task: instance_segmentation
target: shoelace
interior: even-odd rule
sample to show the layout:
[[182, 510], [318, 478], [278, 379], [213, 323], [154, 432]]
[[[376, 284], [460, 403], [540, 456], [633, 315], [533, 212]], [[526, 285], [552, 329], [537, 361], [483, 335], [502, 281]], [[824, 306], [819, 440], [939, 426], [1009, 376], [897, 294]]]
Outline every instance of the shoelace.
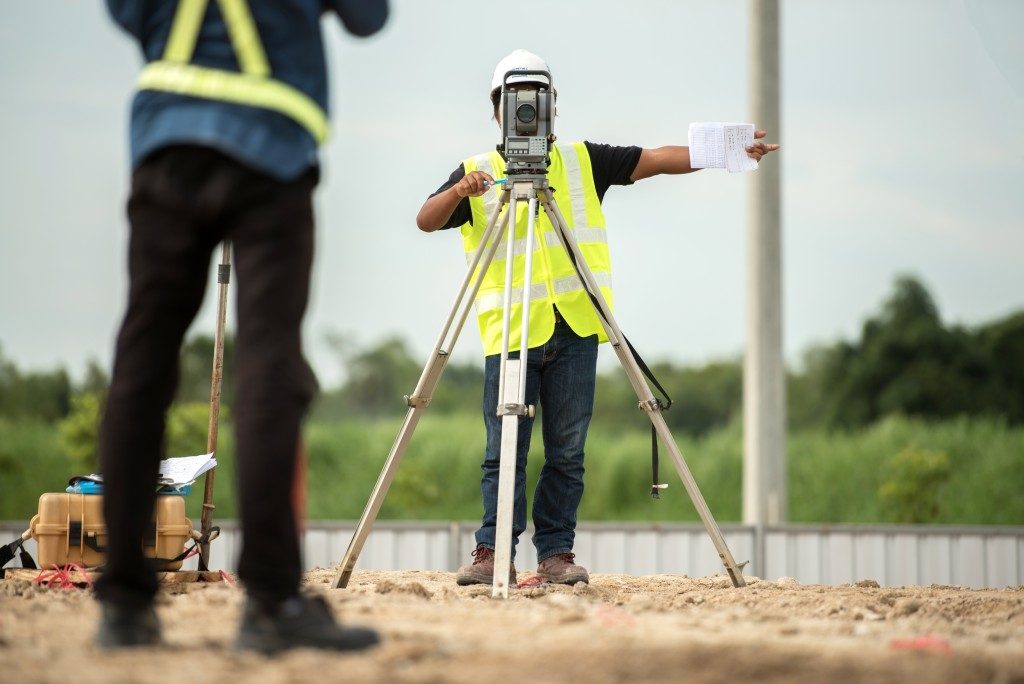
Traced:
[[481, 546], [472, 552], [471, 555], [474, 559], [474, 565], [489, 561], [493, 556], [493, 551], [486, 547]]
[[571, 552], [566, 552], [564, 553], [555, 554], [542, 561], [541, 565], [547, 566], [547, 564], [560, 560], [569, 565], [574, 565], [575, 554]]

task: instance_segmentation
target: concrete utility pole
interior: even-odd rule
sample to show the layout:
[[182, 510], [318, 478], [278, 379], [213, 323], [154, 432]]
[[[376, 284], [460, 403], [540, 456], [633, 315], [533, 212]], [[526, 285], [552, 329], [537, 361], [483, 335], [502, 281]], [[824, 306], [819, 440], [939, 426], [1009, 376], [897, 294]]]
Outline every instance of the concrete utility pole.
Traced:
[[[744, 436], [743, 523], [761, 526], [785, 522], [788, 516], [787, 493], [785, 377], [782, 345], [780, 190], [780, 160], [774, 156], [764, 161], [751, 178], [751, 196], [747, 243], [747, 336], [744, 367]], [[781, 141], [779, 102], [779, 0], [751, 0], [750, 90], [753, 122], [757, 128], [769, 131], [767, 141]]]

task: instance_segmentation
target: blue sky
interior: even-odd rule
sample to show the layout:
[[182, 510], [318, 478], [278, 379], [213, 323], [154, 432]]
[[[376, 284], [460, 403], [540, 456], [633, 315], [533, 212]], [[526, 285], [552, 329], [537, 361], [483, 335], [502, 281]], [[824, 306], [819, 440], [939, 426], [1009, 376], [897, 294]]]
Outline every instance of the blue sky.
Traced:
[[[1024, 2], [965, 0], [782, 0], [782, 130], [769, 133], [784, 149], [764, 163], [781, 165], [783, 186], [784, 344], [791, 362], [809, 345], [855, 334], [901, 273], [917, 274], [930, 288], [947, 320], [973, 325], [1024, 307], [1024, 46], [1015, 33], [1024, 22]], [[343, 371], [324, 340], [333, 331], [367, 344], [388, 334], [400, 334], [425, 356], [453, 299], [465, 266], [458, 234], [420, 234], [413, 221], [421, 202], [465, 156], [491, 148], [499, 137], [486, 95], [495, 61], [515, 47], [530, 49], [548, 59], [559, 93], [558, 137], [626, 145], [684, 144], [689, 121], [748, 120], [748, 5], [745, 1], [518, 2], [524, 19], [508, 20], [505, 3], [392, 1], [392, 22], [371, 41], [347, 37], [333, 18], [324, 22], [333, 81], [334, 137], [323, 149], [324, 179], [317, 194], [318, 250], [306, 335], [307, 352], [324, 384], [334, 383]], [[108, 367], [126, 288], [124, 201], [128, 187], [127, 111], [140, 57], [133, 43], [109, 22], [102, 3], [55, 0], [45, 3], [6, 3], [0, 30], [0, 340], [4, 354], [24, 368], [65, 364], [77, 375], [91, 357]], [[619, 323], [645, 356], [693, 362], [741, 354], [744, 339], [746, 176], [707, 171], [684, 177], [661, 177], [609, 191], [606, 199]], [[474, 326], [467, 326], [456, 352], [456, 360], [478, 359], [481, 350]], [[193, 331], [213, 331], [214, 298], [209, 296]]]

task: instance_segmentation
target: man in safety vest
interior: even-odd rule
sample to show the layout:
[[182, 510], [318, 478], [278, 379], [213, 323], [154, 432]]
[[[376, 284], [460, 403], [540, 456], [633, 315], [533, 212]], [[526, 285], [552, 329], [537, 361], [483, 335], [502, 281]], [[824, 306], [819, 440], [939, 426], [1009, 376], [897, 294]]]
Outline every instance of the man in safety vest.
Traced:
[[[586, 569], [574, 563], [573, 551], [577, 509], [583, 493], [584, 447], [594, 400], [598, 343], [608, 341], [591, 302], [543, 211], [537, 221], [529, 316], [526, 404], [542, 406], [545, 461], [534, 495], [533, 516], [539, 576], [546, 581], [568, 584], [590, 581]], [[688, 147], [672, 146], [646, 149], [580, 142], [552, 145], [547, 176], [557, 203], [610, 307], [613, 303], [611, 269], [602, 204], [606, 192], [612, 185], [626, 185], [658, 174], [679, 174], [692, 172]], [[484, 512], [472, 563], [459, 569], [456, 579], [460, 585], [493, 582], [496, 512], [502, 419], [497, 414], [505, 273], [504, 247], [500, 248], [485, 276], [475, 302], [486, 359], [483, 411], [487, 437], [481, 484]], [[466, 158], [443, 185], [426, 200], [417, 217], [417, 227], [426, 232], [459, 227], [467, 256], [475, 253], [500, 194], [492, 182], [504, 176], [505, 163], [497, 151]], [[525, 472], [533, 419], [523, 416], [518, 440], [513, 520], [513, 549], [526, 524]], [[532, 53], [518, 49], [501, 60], [495, 69], [489, 94], [500, 126], [500, 93], [504, 75], [511, 70], [549, 70], [545, 62]], [[510, 76], [509, 89], [537, 89], [538, 82], [548, 85], [544, 75]], [[746, 151], [753, 160], [777, 149], [778, 145], [756, 142]], [[525, 237], [527, 221], [524, 201], [517, 216], [517, 237]], [[512, 321], [523, 320], [519, 292], [512, 299]], [[520, 332], [510, 331], [510, 352], [519, 348]], [[518, 263], [514, 283], [520, 289], [524, 276], [522, 263]], [[525, 240], [517, 240], [516, 250], [525, 251]], [[516, 571], [512, 568], [509, 582], [514, 584]], [[761, 140], [766, 133], [758, 130], [754, 137]]]
[[127, 211], [130, 226], [128, 306], [117, 341], [112, 377], [100, 432], [100, 454], [104, 483], [104, 515], [108, 530], [107, 563], [96, 588], [103, 612], [97, 642], [105, 649], [159, 644], [160, 628], [152, 605], [158, 582], [142, 553], [142, 539], [152, 519], [166, 412], [175, 393], [180, 343], [202, 302], [213, 248], [224, 239], [233, 244], [237, 277], [236, 399], [234, 409], [242, 548], [237, 570], [248, 594], [235, 647], [269, 653], [298, 646], [353, 651], [378, 642], [374, 630], [338, 626], [325, 603], [299, 594], [301, 567], [298, 534], [291, 498], [300, 423], [316, 390], [316, 381], [302, 354], [300, 326], [306, 308], [313, 247], [312, 193], [319, 179], [317, 148], [328, 134], [327, 77], [320, 25], [325, 10], [336, 12], [351, 33], [365, 37], [378, 32], [388, 17], [387, 0], [149, 0], [106, 0], [111, 16], [139, 43], [146, 61], [132, 106], [131, 141], [133, 176]]

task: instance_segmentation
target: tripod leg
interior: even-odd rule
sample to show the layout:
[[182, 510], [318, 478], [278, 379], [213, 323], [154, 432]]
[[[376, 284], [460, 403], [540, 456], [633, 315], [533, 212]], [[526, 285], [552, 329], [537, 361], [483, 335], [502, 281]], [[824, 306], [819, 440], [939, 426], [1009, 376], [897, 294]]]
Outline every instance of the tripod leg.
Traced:
[[563, 246], [573, 257], [577, 273], [595, 299], [595, 307], [611, 343], [627, 376], [639, 399], [641, 408], [645, 410], [661, 440], [671, 455], [673, 464], [735, 587], [746, 586], [741, 569], [736, 563], [666, 423], [659, 403], [651, 391], [633, 355], [623, 342], [624, 338], [602, 293], [559, 209], [549, 188], [545, 192], [543, 204]]
[[509, 215], [514, 218], [517, 199], [528, 199], [528, 207], [521, 308], [520, 354], [518, 360], [508, 359], [508, 352], [511, 324], [511, 305], [513, 286], [513, 269], [515, 233], [515, 218], [510, 219], [508, 226], [508, 238], [499, 396], [498, 415], [502, 416], [501, 442], [496, 520], [496, 530], [492, 598], [507, 598], [511, 561], [512, 529], [518, 440], [520, 419], [530, 411], [525, 402], [527, 368], [530, 300], [532, 280], [532, 264], [537, 198], [535, 189], [532, 183], [513, 183]]
[[483, 237], [460, 288], [459, 293], [412, 395], [405, 398], [409, 409], [369, 499], [332, 583], [332, 588], [347, 587], [359, 555], [375, 521], [421, 415], [428, 405], [464, 323], [498, 245], [497, 237], [500, 233], [499, 218], [508, 196], [507, 189], [493, 211]]
[[339, 569], [332, 582], [332, 588], [342, 588], [347, 587], [357, 559], [376, 519], [384, 499], [391, 485], [407, 446], [418, 423], [423, 406], [408, 409], [405, 419], [386, 461], [344, 556]]
[[[492, 591], [492, 597], [508, 598], [511, 559], [512, 533], [519, 421], [519, 415], [507, 414], [502, 417], [497, 505], [494, 568]], [[524, 377], [526, 372], [524, 362], [516, 359], [506, 360], [505, 369], [506, 380], [505, 389], [506, 394], [501, 400], [506, 404], [515, 402], [521, 373]]]
[[503, 319], [502, 342], [499, 369], [499, 389], [498, 393], [499, 401], [506, 402], [505, 394], [506, 380], [506, 369], [508, 361], [512, 296], [512, 287], [514, 268], [515, 246], [515, 231], [517, 212], [517, 198], [514, 191], [511, 195], [508, 214], [510, 218], [506, 225], [506, 265], [505, 282], [503, 298]]

